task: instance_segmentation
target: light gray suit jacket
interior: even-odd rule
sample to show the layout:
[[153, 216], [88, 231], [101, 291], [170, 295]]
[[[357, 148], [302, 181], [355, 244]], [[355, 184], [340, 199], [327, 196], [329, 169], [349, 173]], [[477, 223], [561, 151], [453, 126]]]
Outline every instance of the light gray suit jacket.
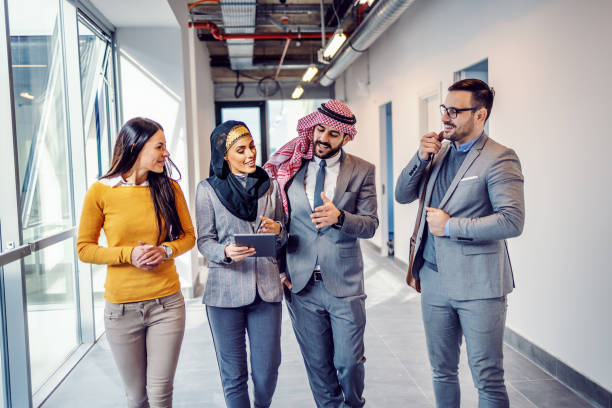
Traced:
[[[434, 237], [438, 270], [441, 276], [443, 287], [450, 298], [458, 300], [481, 299], [500, 297], [510, 293], [514, 286], [513, 275], [505, 239], [521, 235], [524, 223], [524, 203], [523, 180], [520, 162], [514, 151], [494, 141], [484, 133], [470, 150], [438, 207], [451, 216], [449, 223], [450, 237]], [[401, 203], [408, 203], [419, 199], [423, 186], [423, 177], [427, 162], [421, 163], [417, 153], [403, 170], [398, 179], [395, 192], [396, 200]], [[430, 202], [434, 184], [444, 159], [450, 148], [450, 143], [443, 143], [443, 147], [434, 159], [433, 168], [426, 192], [425, 205]], [[413, 271], [417, 275], [423, 263], [421, 244], [426, 223], [424, 210], [416, 243], [416, 253]]]
[[[269, 302], [278, 302], [282, 300], [282, 296], [277, 257], [249, 257], [239, 262], [225, 262], [225, 246], [234, 243], [234, 233], [254, 233], [250, 222], [240, 219], [229, 212], [221, 202], [210, 184], [204, 179], [197, 187], [196, 200], [197, 244], [199, 251], [208, 261], [209, 270], [202, 302], [210, 306], [225, 307], [237, 307], [247, 305], [254, 301], [257, 288], [262, 300]], [[286, 218], [282, 205], [280, 191], [277, 181], [272, 178], [269, 190], [258, 201], [258, 215], [255, 226], [259, 223], [261, 215], [281, 223], [283, 229], [277, 239], [278, 253], [287, 240]]]
[[310, 217], [312, 210], [305, 189], [305, 176], [308, 161], [304, 163], [299, 171], [293, 178], [287, 190], [290, 207], [289, 234], [286, 253], [287, 270], [293, 285], [292, 291], [297, 293], [305, 287], [312, 275], [318, 257], [324, 284], [327, 290], [334, 296], [341, 297], [360, 295], [364, 293], [363, 261], [358, 238], [372, 238], [378, 225], [376, 192], [375, 183], [375, 167], [371, 163], [341, 151], [340, 168], [333, 200], [334, 205], [345, 212], [345, 218], [341, 230], [327, 227], [317, 230]]

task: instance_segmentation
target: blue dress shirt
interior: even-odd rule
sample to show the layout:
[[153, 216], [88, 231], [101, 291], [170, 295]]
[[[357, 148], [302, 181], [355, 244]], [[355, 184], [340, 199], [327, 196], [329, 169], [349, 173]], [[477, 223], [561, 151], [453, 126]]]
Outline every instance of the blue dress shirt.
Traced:
[[[456, 147], [454, 142], [451, 142], [451, 149], [455, 149], [459, 152], [468, 152], [478, 140], [482, 137], [483, 131], [479, 136], [471, 141]], [[445, 224], [444, 230], [446, 238], [450, 236], [449, 218]], [[425, 162], [426, 161], [422, 160], [417, 154], [417, 156], [421, 162]]]

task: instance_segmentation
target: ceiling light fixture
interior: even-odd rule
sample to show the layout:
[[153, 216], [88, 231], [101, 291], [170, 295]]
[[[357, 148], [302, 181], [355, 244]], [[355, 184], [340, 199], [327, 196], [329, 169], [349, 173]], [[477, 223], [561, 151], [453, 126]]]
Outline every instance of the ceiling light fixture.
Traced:
[[314, 65], [310, 65], [303, 75], [302, 80], [304, 82], [309, 82], [315, 77], [318, 72], [318, 68]]
[[299, 99], [303, 94], [304, 90], [302, 86], [300, 85], [298, 85], [294, 90], [291, 96], [292, 99]]
[[346, 35], [343, 33], [342, 29], [337, 29], [334, 34], [332, 38], [329, 42], [325, 48], [323, 52], [323, 57], [327, 59], [331, 59], [338, 51], [347, 39]]
[[11, 66], [14, 68], [47, 68], [47, 65], [41, 64], [15, 64]]
[[27, 92], [21, 92], [20, 95], [22, 97], [29, 100], [34, 100], [34, 96], [30, 94]]

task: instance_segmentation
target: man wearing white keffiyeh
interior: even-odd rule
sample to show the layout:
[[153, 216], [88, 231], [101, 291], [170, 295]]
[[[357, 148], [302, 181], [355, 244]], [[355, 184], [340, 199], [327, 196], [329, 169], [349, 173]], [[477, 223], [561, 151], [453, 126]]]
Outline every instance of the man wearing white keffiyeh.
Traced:
[[355, 116], [344, 103], [331, 99], [312, 113], [299, 120], [297, 126], [298, 136], [274, 153], [264, 167], [272, 177], [277, 179], [282, 191], [284, 208], [290, 219], [288, 229], [289, 237], [286, 250], [286, 269], [288, 277], [283, 276], [286, 300], [293, 326], [305, 363], [313, 396], [318, 407], [361, 407], [366, 403], [363, 397], [365, 362], [363, 337], [365, 326], [365, 299], [362, 256], [358, 238], [372, 238], [378, 225], [374, 165], [344, 152], [342, 147], [354, 138], [357, 132]]

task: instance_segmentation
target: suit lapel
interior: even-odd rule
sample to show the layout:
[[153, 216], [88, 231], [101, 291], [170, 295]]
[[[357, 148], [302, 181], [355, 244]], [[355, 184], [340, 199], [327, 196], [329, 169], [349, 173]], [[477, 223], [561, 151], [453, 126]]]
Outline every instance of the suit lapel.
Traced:
[[293, 178], [292, 185], [295, 190], [296, 198], [291, 203], [293, 208], [297, 208], [302, 207], [308, 212], [312, 212], [306, 192], [305, 187], [305, 176], [307, 169], [308, 165], [308, 161], [304, 159], [302, 166], [298, 172]]
[[337, 207], [343, 194], [346, 190], [348, 186], [350, 179], [352, 175], [355, 164], [353, 160], [342, 149], [340, 160], [340, 168], [338, 176], [334, 193], [333, 202]]
[[439, 208], [443, 208], [446, 203], [450, 198], [457, 186], [459, 182], [463, 177], [469, 168], [479, 155], [487, 140], [487, 135], [483, 133], [481, 139], [471, 148], [450, 185], [440, 203]]
[[304, 182], [305, 184], [305, 176], [309, 161], [304, 159], [302, 166], [293, 178], [288, 190], [291, 213], [290, 216], [295, 217], [308, 218], [304, 222], [304, 224], [309, 226], [314, 230], [316, 229], [314, 225], [310, 220], [310, 215], [312, 211], [306, 192]]

